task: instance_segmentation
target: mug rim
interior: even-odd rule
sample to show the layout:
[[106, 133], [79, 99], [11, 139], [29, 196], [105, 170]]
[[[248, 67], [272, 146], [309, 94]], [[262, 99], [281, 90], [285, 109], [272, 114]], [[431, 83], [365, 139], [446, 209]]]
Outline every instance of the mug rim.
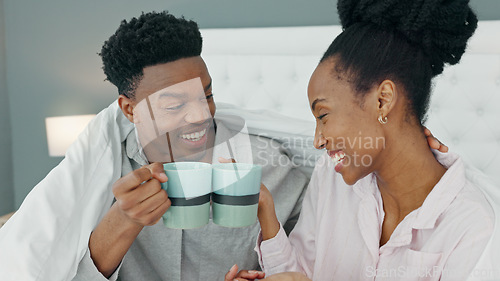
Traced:
[[[192, 171], [201, 170], [212, 169], [212, 164], [211, 164], [204, 162], [186, 161], [184, 162], [175, 162], [165, 163], [164, 162], [163, 167], [165, 171]], [[189, 167], [174, 167], [177, 166], [183, 166], [185, 165], [195, 165], [199, 166], [195, 168]], [[167, 167], [169, 166], [175, 166], [173, 167]]]
[[[219, 163], [217, 164], [213, 164], [212, 167], [214, 170], [225, 171], [234, 171], [235, 169], [241, 171], [249, 171], [255, 169], [261, 169], [262, 167], [263, 166], [257, 164], [243, 163]], [[236, 167], [236, 168], [233, 167], [237, 166]]]

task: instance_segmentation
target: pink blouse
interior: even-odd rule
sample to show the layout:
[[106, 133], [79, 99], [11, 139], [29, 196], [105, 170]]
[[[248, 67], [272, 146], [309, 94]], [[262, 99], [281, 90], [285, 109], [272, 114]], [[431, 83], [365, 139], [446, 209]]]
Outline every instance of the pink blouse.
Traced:
[[288, 238], [282, 228], [274, 238], [264, 241], [259, 233], [256, 249], [261, 267], [268, 276], [276, 273], [288, 271], [301, 271], [313, 280], [337, 280], [341, 281], [356, 280], [447, 280], [454, 281], [467, 279], [482, 253], [493, 231], [494, 214], [490, 205], [480, 190], [466, 179], [463, 162], [456, 154], [434, 152], [439, 162], [449, 169], [447, 171], [426, 198], [422, 206], [408, 214], [397, 227], [386, 244], [380, 247], [381, 228], [384, 218], [382, 199], [373, 174], [365, 177], [352, 186], [345, 184], [341, 176], [334, 171], [333, 163], [326, 154], [321, 157], [316, 165], [304, 200], [300, 218], [295, 228]]

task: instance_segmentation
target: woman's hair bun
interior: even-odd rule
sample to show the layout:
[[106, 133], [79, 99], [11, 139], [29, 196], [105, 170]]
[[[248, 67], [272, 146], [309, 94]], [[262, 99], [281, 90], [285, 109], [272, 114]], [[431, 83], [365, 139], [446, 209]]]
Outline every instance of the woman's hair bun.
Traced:
[[468, 5], [469, 0], [338, 0], [337, 7], [342, 26], [346, 29], [355, 23], [372, 23], [381, 27], [394, 29], [402, 33], [408, 39], [410, 43], [420, 45], [430, 60], [433, 74], [437, 75], [442, 72], [445, 62], [452, 65], [459, 62], [467, 44], [467, 40], [471, 37], [477, 26], [477, 17]]

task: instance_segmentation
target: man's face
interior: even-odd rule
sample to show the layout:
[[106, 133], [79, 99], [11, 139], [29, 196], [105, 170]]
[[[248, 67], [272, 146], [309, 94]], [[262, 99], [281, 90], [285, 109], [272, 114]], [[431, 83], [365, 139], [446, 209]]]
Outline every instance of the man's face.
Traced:
[[135, 92], [135, 97], [131, 101], [132, 113], [133, 117], [131, 121], [135, 123], [141, 144], [147, 157], [150, 162], [197, 161], [207, 160], [207, 148], [213, 147], [214, 137], [213, 117], [215, 113], [215, 105], [213, 101], [210, 75], [202, 58], [198, 56], [147, 67], [143, 69], [143, 76]]

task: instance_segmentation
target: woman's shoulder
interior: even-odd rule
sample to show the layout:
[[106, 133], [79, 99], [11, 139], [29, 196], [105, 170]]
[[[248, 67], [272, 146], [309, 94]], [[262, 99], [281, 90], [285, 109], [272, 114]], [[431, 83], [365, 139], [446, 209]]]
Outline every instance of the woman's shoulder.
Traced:
[[[478, 170], [469, 164], [457, 154], [451, 153], [441, 153], [433, 151], [439, 162], [447, 168], [447, 171], [441, 180], [442, 184], [441, 189], [441, 197], [446, 197], [455, 196], [449, 205], [445, 210], [443, 215], [449, 219], [454, 218], [457, 220], [467, 221], [473, 224], [481, 224], [485, 227], [493, 225], [495, 218], [495, 213], [493, 209], [492, 203], [496, 204], [500, 204], [500, 200], [499, 203], [491, 202], [486, 195], [484, 191], [498, 189], [500, 198], [500, 190], [496, 187], [491, 187], [488, 181], [484, 180], [485, 176]], [[481, 173], [484, 177], [480, 177]], [[466, 225], [462, 223], [459, 225]]]
[[[456, 218], [461, 221], [461, 225], [468, 228], [480, 228], [486, 230], [493, 230], [495, 223], [496, 217], [493, 204], [500, 204], [500, 202], [490, 202], [483, 192], [483, 186], [478, 185], [470, 180], [466, 180], [465, 184], [462, 190], [458, 193], [456, 197], [444, 213]], [[467, 221], [468, 225], [463, 223]]]

